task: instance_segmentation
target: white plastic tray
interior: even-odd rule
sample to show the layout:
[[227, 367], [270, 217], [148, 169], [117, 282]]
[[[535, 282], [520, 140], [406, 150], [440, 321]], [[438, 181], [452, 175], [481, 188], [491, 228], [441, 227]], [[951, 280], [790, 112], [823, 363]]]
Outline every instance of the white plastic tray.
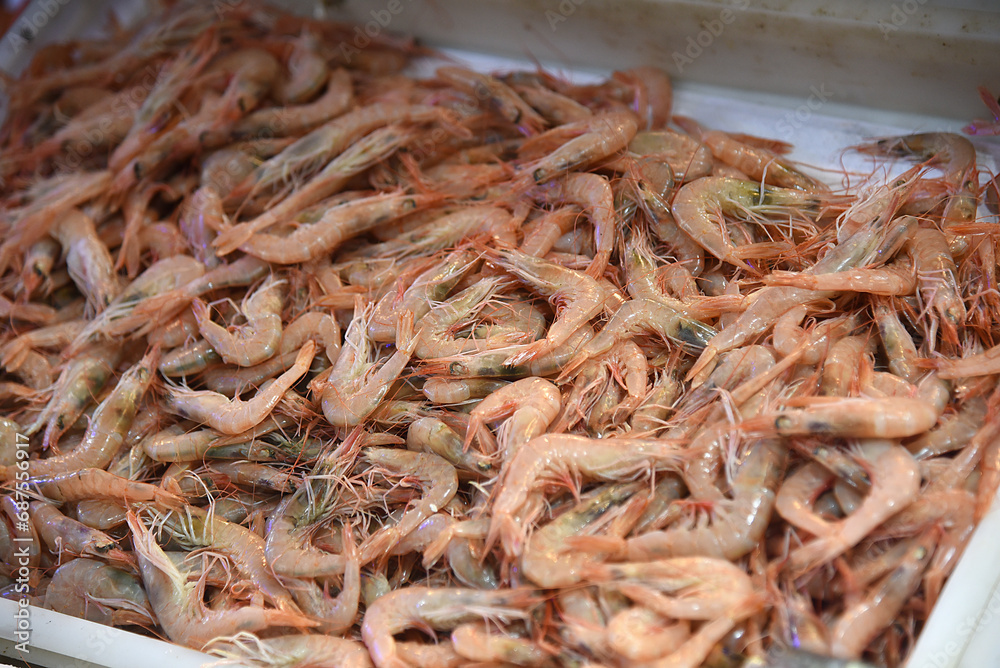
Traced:
[[[564, 0], [557, 1], [497, 0], [463, 3], [456, 0], [389, 0], [370, 3], [348, 0], [326, 16], [373, 24], [381, 29], [413, 33], [439, 45], [473, 46], [502, 56], [446, 48], [447, 53], [482, 71], [534, 68], [533, 56], [561, 75], [583, 80], [605, 78], [612, 68], [652, 62], [676, 71], [665, 43], [685, 44], [684, 25], [696, 38], [703, 24], [730, 8], [734, 18], [678, 80], [675, 89], [675, 113], [690, 116], [709, 127], [781, 139], [795, 146], [792, 158], [806, 164], [839, 171], [813, 173], [838, 186], [845, 172], [871, 173], [872, 160], [844, 149], [872, 137], [932, 130], [956, 132], [972, 118], [988, 116], [974, 89], [981, 83], [1000, 93], [1000, 14], [989, 0], [956, 0], [943, 7], [919, 0], [897, 2], [905, 17], [896, 30], [879, 29], [878, 20], [892, 21], [892, 6], [879, 8], [858, 1], [827, 8], [821, 0], [767, 0], [719, 2]], [[996, 503], [972, 538], [909, 659], [907, 668], [981, 668], [1000, 665], [1000, 517]], [[19, 657], [13, 647], [15, 603], [0, 599], [0, 654], [51, 668], [131, 667], [139, 664], [152, 668], [190, 668], [215, 661], [212, 657], [170, 644], [33, 607], [31, 656]], [[141, 14], [145, 0], [111, 0], [89, 3], [64, 0], [34, 0], [32, 7], [59, 7], [55, 13], [29, 8], [25, 15], [36, 30], [35, 44], [94, 33], [97, 18], [112, 4], [123, 23]], [[9, 36], [0, 41], [0, 68], [17, 73], [27, 64], [31, 50]], [[1000, 161], [1000, 139], [976, 138], [982, 168], [996, 172]], [[812, 50], [790, 58], [788, 70], [767, 70], [810, 40], [819, 40]], [[280, 3], [303, 12], [324, 15], [323, 4], [301, 0]], [[946, 65], [925, 71], [927, 55], [908, 59], [920, 45]], [[745, 73], [756, 73], [757, 90], [747, 91]], [[623, 25], [635, 28], [636, 40], [622, 38]], [[402, 8], [381, 25], [387, 14], [374, 14], [395, 6]], [[657, 27], [666, 36], [650, 42], [646, 37]], [[762, 47], [762, 35], [781, 44]], [[219, 7], [239, 0], [214, 0]]]

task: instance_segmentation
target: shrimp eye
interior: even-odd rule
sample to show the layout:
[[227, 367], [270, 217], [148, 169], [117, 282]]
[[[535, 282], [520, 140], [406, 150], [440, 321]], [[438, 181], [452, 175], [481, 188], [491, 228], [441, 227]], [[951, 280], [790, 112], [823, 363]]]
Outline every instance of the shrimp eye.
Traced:
[[793, 421], [789, 416], [780, 415], [775, 420], [775, 428], [779, 430], [785, 430], [789, 429], [793, 427]]

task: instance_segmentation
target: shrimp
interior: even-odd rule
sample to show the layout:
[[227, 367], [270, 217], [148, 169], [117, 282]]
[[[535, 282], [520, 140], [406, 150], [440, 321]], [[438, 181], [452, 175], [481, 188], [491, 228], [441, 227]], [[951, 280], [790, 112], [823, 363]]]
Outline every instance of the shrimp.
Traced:
[[475, 449], [464, 449], [463, 440], [454, 430], [441, 420], [431, 417], [421, 417], [411, 423], [408, 428], [406, 442], [408, 450], [432, 453], [441, 457], [457, 468], [484, 475], [494, 472], [494, 461]]
[[852, 604], [839, 615], [830, 630], [831, 639], [830, 650], [831, 655], [845, 659], [857, 659], [876, 636], [895, 619], [901, 609], [911, 598], [919, 586], [924, 572], [930, 563], [939, 537], [939, 530], [933, 529], [914, 539], [901, 562], [894, 569], [872, 588], [864, 598]]
[[392, 547], [414, 530], [429, 517], [447, 504], [456, 494], [458, 487], [457, 475], [454, 466], [437, 455], [384, 448], [367, 448], [363, 456], [376, 468], [416, 478], [424, 490], [422, 499], [407, 509], [396, 524], [377, 531], [361, 544], [360, 548], [362, 565], [387, 556]]
[[371, 668], [372, 664], [367, 648], [357, 640], [326, 635], [309, 635], [301, 634], [269, 637], [263, 640], [245, 630], [230, 637], [215, 639], [209, 645], [208, 652], [243, 665], [252, 665], [264, 668], [275, 668], [279, 666], [335, 666], [339, 668]]
[[126, 571], [89, 558], [76, 558], [63, 564], [56, 569], [45, 592], [45, 608], [110, 626], [121, 626], [136, 625], [149, 627], [155, 624], [155, 619], [140, 578]]
[[558, 347], [550, 353], [521, 364], [508, 364], [506, 361], [514, 351], [525, 351], [531, 344], [524, 344], [498, 350], [456, 355], [435, 359], [424, 364], [424, 372], [428, 375], [446, 375], [462, 378], [491, 377], [516, 378], [529, 375], [544, 376], [555, 373], [573, 359], [581, 346], [594, 337], [593, 328], [587, 325], [582, 327], [572, 334], [567, 342]]
[[558, 388], [552, 382], [536, 377], [518, 380], [495, 391], [481, 401], [471, 412], [465, 442], [466, 447], [487, 423], [507, 417], [500, 440], [504, 461], [508, 461], [520, 446], [537, 436], [543, 435], [561, 410], [562, 398]]
[[677, 651], [684, 641], [690, 637], [690, 623], [686, 620], [674, 620], [672, 624], [667, 624], [667, 618], [645, 607], [633, 607], [621, 611], [615, 614], [608, 620], [607, 629], [608, 644], [611, 649], [623, 657], [632, 661], [646, 662], [653, 661]]
[[[694, 620], [711, 620], [725, 615], [754, 595], [754, 587], [749, 575], [740, 567], [725, 559], [699, 556], [677, 557], [644, 562], [592, 564], [584, 568], [584, 576], [589, 582], [613, 583], [629, 597], [636, 596], [642, 604], [667, 617]], [[648, 598], [642, 598], [642, 590], [647, 594]]]
[[0, 246], [0, 271], [6, 271], [16, 255], [24, 251], [53, 229], [62, 216], [79, 206], [107, 191], [111, 181], [111, 174], [106, 170], [92, 172], [80, 172], [72, 174], [58, 174], [36, 184], [32, 201], [22, 208], [8, 211], [11, 222], [7, 228], [5, 241]]
[[548, 665], [551, 657], [540, 645], [527, 638], [520, 638], [502, 633], [495, 633], [484, 623], [469, 622], [458, 626], [451, 634], [452, 645], [456, 653], [467, 659], [480, 662], [507, 663], [522, 666]]
[[436, 72], [438, 77], [462, 90], [474, 95], [477, 101], [486, 103], [503, 118], [515, 125], [520, 132], [527, 136], [535, 135], [549, 123], [519, 97], [517, 93], [504, 83], [493, 77], [460, 67], [447, 66], [438, 68]]
[[774, 271], [762, 278], [765, 286], [788, 286], [813, 290], [843, 292], [849, 291], [888, 296], [903, 296], [912, 294], [917, 288], [917, 277], [911, 264], [907, 262], [897, 262], [878, 269], [856, 269], [848, 271], [823, 274], [807, 274], [782, 271]]
[[[723, 328], [708, 344], [688, 375], [688, 379], [695, 377], [719, 354], [744, 344], [755, 336], [764, 332], [782, 315], [795, 306], [812, 301], [834, 297], [835, 293], [784, 287], [765, 287], [754, 294], [747, 309], [731, 324]], [[882, 203], [877, 207], [883, 213], [879, 219], [858, 229], [804, 272], [809, 273], [829, 273], [867, 264], [875, 257], [883, 257], [905, 240], [912, 224], [909, 220], [897, 225], [891, 225], [889, 219], [894, 207]]]
[[64, 354], [68, 357], [77, 354], [82, 347], [101, 335], [107, 338], [122, 336], [131, 332], [145, 324], [141, 319], [131, 317], [135, 309], [143, 300], [173, 289], [205, 273], [205, 266], [192, 257], [182, 255], [161, 260], [153, 264], [128, 285], [98, 316], [92, 319]]
[[325, 60], [319, 53], [320, 41], [317, 35], [305, 29], [291, 44], [292, 48], [285, 63], [289, 78], [277, 78], [272, 93], [278, 103], [283, 106], [298, 104], [308, 101], [319, 92], [327, 78], [329, 69]]
[[561, 237], [571, 230], [581, 212], [576, 206], [567, 205], [546, 213], [524, 225], [524, 237], [519, 249], [522, 253], [536, 257], [544, 257], [554, 246]]
[[397, 326], [397, 340], [396, 351], [376, 369], [377, 362], [372, 359], [371, 347], [366, 332], [372, 308], [363, 306], [360, 297], [355, 304], [355, 315], [345, 334], [344, 345], [321, 396], [322, 409], [327, 421], [336, 426], [355, 426], [365, 419], [380, 403], [409, 360], [419, 339], [420, 333], [413, 333], [413, 316], [407, 311], [400, 315]]
[[43, 294], [48, 294], [53, 287], [52, 282], [52, 275], [61, 251], [59, 243], [50, 237], [43, 237], [28, 248], [25, 252], [21, 274], [21, 281], [24, 292], [29, 298], [40, 288]]
[[149, 140], [150, 136], [160, 132], [174, 113], [174, 106], [185, 91], [218, 52], [219, 42], [214, 34], [207, 32], [161, 69], [156, 81], [136, 111], [129, 133], [108, 157], [108, 167], [113, 172], [119, 172], [139, 153]]
[[559, 137], [572, 137], [557, 149], [542, 158], [524, 166], [524, 170], [530, 173], [533, 183], [539, 184], [549, 181], [556, 177], [581, 168], [606, 158], [624, 149], [636, 134], [637, 124], [632, 114], [620, 112], [594, 115], [575, 123], [563, 125], [538, 137], [539, 142], [549, 134]]
[[303, 180], [320, 166], [329, 163], [330, 159], [344, 151], [352, 142], [379, 128], [395, 123], [422, 123], [446, 119], [446, 112], [434, 106], [418, 105], [400, 105], [388, 103], [377, 103], [355, 109], [317, 128], [294, 142], [275, 156], [258, 165], [255, 170], [240, 183], [233, 187], [224, 202], [227, 209], [235, 208], [244, 200], [281, 183]]
[[936, 424], [939, 413], [933, 405], [922, 399], [903, 397], [893, 397], [882, 399], [836, 397], [812, 397], [802, 400], [808, 406], [800, 409], [787, 409], [776, 414], [762, 416], [744, 421], [740, 427], [747, 431], [766, 429], [783, 436], [820, 435], [844, 438], [903, 438], [924, 433]]
[[506, 364], [517, 365], [553, 351], [568, 340], [573, 334], [602, 310], [606, 292], [598, 281], [592, 277], [539, 258], [532, 257], [513, 249], [489, 249], [487, 258], [523, 281], [559, 307], [558, 317], [550, 326], [545, 338], [528, 345], [507, 359]]
[[594, 555], [572, 550], [566, 543], [566, 537], [581, 534], [624, 503], [638, 491], [637, 483], [609, 485], [590, 498], [577, 504], [546, 525], [534, 531], [526, 543], [521, 558], [521, 570], [528, 579], [543, 588], [561, 588], [578, 583], [588, 577], [588, 567], [594, 559]]
[[133, 481], [97, 468], [83, 468], [67, 473], [42, 476], [32, 476], [31, 484], [45, 497], [57, 502], [75, 502], [93, 499], [101, 499], [128, 503], [155, 502], [166, 507], [174, 507], [182, 504], [182, 500], [174, 494], [151, 484]]
[[306, 208], [337, 192], [353, 177], [387, 158], [410, 138], [410, 133], [398, 127], [390, 126], [377, 129], [348, 147], [305, 184], [275, 205], [270, 207], [251, 221], [223, 229], [212, 243], [218, 255], [227, 255], [247, 242], [255, 235], [278, 223], [287, 221]]
[[591, 110], [572, 99], [557, 92], [540, 85], [531, 85], [524, 83], [510, 83], [511, 88], [528, 104], [551, 124], [558, 125], [566, 124], [584, 120], [592, 114]]
[[146, 508], [144, 512], [152, 518], [160, 528], [188, 549], [207, 548], [226, 555], [241, 573], [251, 580], [267, 599], [283, 611], [298, 612], [291, 595], [270, 570], [266, 557], [264, 540], [254, 532], [240, 525], [225, 521], [211, 512], [192, 506], [185, 507], [165, 513], [153, 507]]
[[224, 434], [235, 435], [247, 430], [263, 421], [292, 386], [307, 372], [315, 354], [316, 346], [313, 341], [307, 341], [300, 350], [292, 367], [276, 379], [268, 383], [251, 400], [230, 399], [224, 395], [209, 391], [194, 391], [176, 385], [167, 389], [167, 410], [207, 425]]
[[[872, 529], [914, 501], [919, 493], [920, 475], [918, 466], [904, 447], [892, 445], [873, 456], [868, 473], [872, 481], [871, 490], [857, 510], [846, 518], [836, 523], [827, 523], [814, 539], [795, 549], [789, 554], [789, 565], [797, 573], [803, 573], [832, 560], [864, 539]], [[819, 530], [824, 521], [817, 517], [812, 520], [812, 528]], [[791, 521], [798, 516], [793, 514]]]
[[61, 216], [50, 232], [62, 247], [70, 277], [87, 300], [87, 313], [92, 315], [100, 312], [115, 298], [122, 288], [114, 269], [114, 264], [107, 248], [98, 238], [94, 221], [78, 209], [73, 208]]
[[854, 148], [860, 151], [875, 155], [900, 156], [911, 157], [940, 165], [946, 180], [953, 192], [949, 197], [942, 216], [944, 228], [975, 220], [978, 195], [978, 173], [976, 167], [976, 151], [971, 142], [957, 133], [935, 132], [883, 138]]
[[122, 445], [144, 395], [155, 375], [154, 371], [159, 352], [154, 349], [146, 354], [138, 363], [125, 372], [112, 392], [96, 409], [83, 439], [79, 445], [68, 453], [47, 458], [30, 461], [28, 471], [32, 477], [49, 476], [87, 468], [106, 468]]
[[393, 636], [409, 628], [450, 629], [464, 622], [484, 618], [504, 620], [527, 618], [529, 607], [539, 602], [535, 590], [526, 588], [491, 591], [445, 587], [441, 588], [411, 586], [385, 594], [368, 606], [362, 622], [361, 635], [377, 668], [401, 668], [408, 664], [399, 655], [396, 641]]
[[715, 257], [734, 266], [756, 272], [752, 265], [747, 263], [748, 249], [739, 249], [729, 234], [723, 214], [753, 216], [781, 215], [792, 207], [796, 210], [818, 215], [824, 204], [823, 198], [810, 192], [762, 185], [757, 182], [721, 177], [706, 177], [684, 185], [677, 192], [671, 210], [676, 224], [692, 239]]
[[620, 342], [630, 339], [637, 333], [654, 332], [666, 340], [674, 341], [689, 349], [699, 350], [708, 345], [715, 333], [714, 329], [688, 317], [662, 302], [649, 299], [633, 299], [625, 303], [598, 334], [580, 350], [580, 354], [562, 371], [562, 377], [566, 377], [580, 364], [588, 359], [607, 352]]
[[690, 182], [711, 174], [713, 164], [711, 152], [705, 145], [688, 136], [669, 129], [652, 131], [646, 130], [637, 133], [629, 144], [628, 151], [632, 156], [651, 157], [666, 163], [679, 182]]
[[231, 609], [214, 610], [206, 608], [197, 582], [188, 582], [187, 576], [176, 567], [156, 543], [151, 532], [134, 513], [129, 512], [127, 519], [146, 592], [160, 626], [172, 641], [199, 649], [216, 637], [241, 631], [254, 631], [276, 626], [305, 628], [316, 626], [315, 622], [292, 610], [277, 610], [254, 606]]
[[246, 256], [229, 264], [218, 266], [194, 277], [185, 283], [162, 293], [154, 295], [141, 301], [134, 309], [130, 319], [142, 321], [136, 330], [137, 335], [150, 334], [165, 322], [181, 313], [193, 300], [209, 292], [226, 288], [247, 286], [268, 275], [270, 267], [267, 263], [253, 257]]
[[330, 635], [340, 635], [352, 627], [357, 614], [361, 588], [360, 565], [360, 557], [349, 528], [345, 526], [343, 539], [345, 560], [344, 578], [340, 593], [336, 598], [331, 598], [327, 593], [325, 587], [321, 588], [314, 580], [303, 580], [290, 584], [289, 588], [293, 596], [304, 612], [321, 622], [318, 631]]
[[676, 443], [668, 441], [612, 438], [597, 440], [580, 436], [547, 434], [533, 439], [522, 446], [508, 463], [503, 485], [499, 487], [493, 502], [493, 511], [487, 543], [492, 545], [499, 537], [506, 553], [512, 556], [520, 554], [523, 541], [531, 522], [540, 512], [541, 498], [536, 489], [555, 480], [568, 478], [573, 475], [585, 475], [592, 478], [610, 480], [642, 470], [659, 470], [677, 468], [685, 456]]
[[281, 314], [284, 306], [282, 291], [283, 282], [271, 276], [254, 293], [245, 298], [241, 310], [247, 322], [234, 333], [211, 321], [207, 306], [198, 299], [193, 300], [191, 307], [202, 335], [225, 362], [243, 367], [249, 367], [260, 363], [272, 356], [276, 350], [281, 338], [282, 330]]
[[128, 563], [128, 559], [124, 553], [117, 549], [117, 544], [115, 540], [103, 532], [89, 527], [64, 515], [60, 511], [50, 504], [34, 500], [30, 505], [30, 514], [32, 522], [40, 537], [54, 554], [65, 551], [75, 556], [90, 556]]
[[221, 361], [220, 357], [208, 342], [203, 339], [199, 339], [186, 346], [179, 347], [164, 354], [161, 359], [158, 369], [164, 377], [180, 377], [194, 374], [204, 371], [213, 365]]
[[923, 228], [916, 228], [907, 243], [906, 250], [912, 258], [918, 280], [920, 293], [924, 302], [938, 313], [944, 334], [948, 340], [954, 343], [958, 341], [957, 330], [965, 325], [967, 312], [956, 277], [957, 270], [944, 234], [935, 229]]
[[437, 197], [433, 195], [378, 194], [355, 200], [327, 209], [320, 219], [313, 223], [301, 226], [286, 236], [279, 236], [267, 233], [257, 233], [239, 246], [240, 251], [274, 264], [290, 264], [304, 262], [334, 250], [347, 240], [385, 223], [436, 201]]
[[71, 342], [82, 329], [85, 324], [85, 320], [69, 320], [49, 326], [31, 330], [17, 336], [0, 346], [0, 364], [9, 371], [16, 371], [24, 362], [34, 348], [46, 348], [50, 349], [64, 346]]
[[510, 344], [506, 337], [494, 337], [483, 339], [467, 339], [456, 336], [455, 332], [475, 311], [479, 310], [490, 300], [494, 298], [496, 291], [506, 282], [500, 276], [480, 280], [451, 298], [430, 309], [423, 319], [423, 334], [414, 349], [414, 354], [421, 359], [430, 359], [489, 349], [502, 348]]
[[[239, 140], [274, 135], [292, 137], [305, 133], [347, 111], [355, 101], [350, 74], [341, 67], [330, 72], [325, 80], [326, 90], [312, 102], [290, 107], [284, 106], [258, 109], [243, 117], [229, 128], [228, 133], [230, 138]], [[216, 143], [225, 143], [219, 139]]]
[[581, 549], [607, 551], [615, 558], [622, 558], [630, 562], [652, 560], [678, 556], [702, 556], [734, 560], [744, 556], [758, 545], [770, 521], [775, 501], [775, 493], [786, 457], [786, 449], [777, 441], [764, 439], [753, 443], [732, 481], [732, 497], [713, 502], [711, 524], [705, 525], [700, 522], [681, 523], [664, 530], [651, 531], [622, 540], [604, 537], [580, 537], [569, 540], [570, 545]]
[[597, 174], [573, 172], [563, 176], [560, 180], [547, 183], [537, 189], [538, 197], [547, 203], [572, 204], [580, 207], [591, 221], [594, 229], [594, 244], [595, 254], [586, 271], [587, 276], [596, 279], [602, 276], [610, 258], [618, 228], [614, 207], [613, 193], [607, 179]]
[[[372, 341], [381, 342], [395, 341], [396, 336], [394, 312], [398, 310], [410, 310], [417, 322], [431, 310], [433, 303], [443, 300], [471, 268], [474, 263], [473, 255], [465, 252], [453, 252], [430, 268], [419, 274], [405, 291], [400, 295], [390, 292], [377, 303], [368, 326], [368, 336]], [[474, 207], [478, 211], [472, 215], [480, 215], [483, 211], [478, 207]], [[442, 224], [446, 221], [438, 220], [436, 224]], [[426, 329], [422, 340], [426, 341]], [[419, 351], [415, 349], [415, 354], [420, 355]]]
[[715, 158], [742, 171], [753, 180], [785, 188], [792, 188], [808, 192], [824, 192], [829, 190], [824, 184], [805, 174], [790, 163], [768, 150], [752, 146], [733, 138], [730, 134], [718, 131], [701, 132], [697, 138], [709, 148]]

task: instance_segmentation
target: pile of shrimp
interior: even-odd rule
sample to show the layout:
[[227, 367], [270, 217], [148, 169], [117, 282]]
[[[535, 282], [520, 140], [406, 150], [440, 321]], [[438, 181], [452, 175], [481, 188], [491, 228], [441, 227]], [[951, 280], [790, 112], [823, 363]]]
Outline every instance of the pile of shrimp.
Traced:
[[6, 83], [10, 110], [0, 135], [0, 406], [0, 586], [8, 599], [25, 596], [18, 563], [27, 545], [30, 603], [213, 653], [225, 660], [263, 666], [734, 666], [778, 652], [902, 665], [1000, 482], [1000, 361], [995, 220], [977, 217], [980, 191], [975, 149], [962, 135], [933, 133], [883, 138], [848, 148], [901, 175], [834, 190], [789, 161], [784, 143], [710, 129], [671, 114], [671, 81], [655, 67], [616, 72], [600, 83], [580, 86], [539, 71], [487, 75], [449, 63], [422, 79], [405, 69], [430, 53], [407, 39], [382, 35], [358, 50], [351, 26], [299, 17], [245, 1], [218, 12], [206, 3], [177, 3], [111, 40], [44, 46], [20, 80]]

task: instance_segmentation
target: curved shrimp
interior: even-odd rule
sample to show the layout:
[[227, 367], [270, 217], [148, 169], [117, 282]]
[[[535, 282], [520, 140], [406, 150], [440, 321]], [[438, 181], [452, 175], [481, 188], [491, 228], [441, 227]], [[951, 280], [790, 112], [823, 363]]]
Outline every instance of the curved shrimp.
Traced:
[[263, 388], [250, 400], [231, 399], [217, 392], [205, 391], [194, 391], [176, 386], [167, 388], [166, 404], [169, 411], [208, 426], [224, 434], [239, 434], [262, 422], [270, 413], [290, 388], [307, 373], [316, 351], [316, 343], [308, 340], [300, 350], [292, 367]]
[[466, 353], [507, 347], [510, 343], [507, 337], [463, 338], [457, 336], [455, 332], [490, 300], [494, 298], [497, 290], [505, 284], [503, 277], [492, 277], [480, 280], [452, 297], [430, 309], [422, 320], [422, 335], [414, 350], [414, 354], [421, 359], [433, 359]]
[[535, 437], [544, 434], [561, 409], [562, 397], [558, 388], [551, 382], [542, 378], [532, 377], [519, 380], [498, 389], [486, 397], [471, 411], [465, 442], [466, 448], [486, 423], [506, 418], [500, 440], [504, 461], [509, 460], [521, 445]]
[[451, 629], [462, 623], [487, 617], [502, 620], [525, 619], [529, 613], [528, 609], [539, 601], [535, 590], [526, 588], [491, 591], [445, 587], [441, 588], [411, 586], [382, 595], [367, 608], [361, 625], [361, 635], [377, 668], [403, 668], [408, 664], [400, 657], [394, 636], [409, 628], [438, 629]]
[[180, 509], [163, 512], [153, 507], [146, 507], [143, 514], [150, 516], [160, 528], [187, 549], [207, 548], [226, 555], [237, 569], [254, 584], [267, 599], [282, 610], [297, 612], [292, 596], [270, 570], [266, 557], [264, 540], [254, 532], [244, 526], [227, 521], [206, 510], [191, 506], [186, 506]]
[[364, 451], [364, 458], [377, 470], [386, 470], [397, 475], [406, 475], [417, 479], [425, 492], [420, 500], [409, 507], [394, 525], [385, 527], [371, 535], [360, 547], [362, 565], [386, 557], [391, 549], [429, 517], [449, 503], [458, 490], [457, 474], [453, 465], [437, 455], [390, 448], [369, 448]]
[[778, 214], [791, 208], [819, 215], [824, 203], [823, 198], [810, 192], [762, 185], [757, 182], [721, 177], [705, 177], [682, 186], [677, 192], [671, 209], [677, 225], [696, 242], [715, 257], [734, 266], [756, 272], [752, 266], [747, 263], [748, 249], [739, 249], [730, 236], [723, 214], [764, 216]]
[[356, 431], [327, 456], [321, 458], [314, 467], [313, 472], [293, 494], [283, 498], [268, 520], [265, 532], [265, 551], [270, 567], [279, 575], [290, 578], [310, 578], [342, 574], [347, 566], [349, 555], [325, 552], [310, 543], [309, 536], [312, 523], [324, 517], [329, 511], [339, 491], [336, 483], [353, 465], [359, 451], [359, 441], [360, 431]]
[[[892, 445], [885, 448], [871, 462], [868, 474], [872, 481], [871, 490], [857, 510], [839, 522], [828, 523], [817, 516], [813, 517], [809, 526], [818, 531], [816, 538], [791, 551], [788, 564], [797, 573], [803, 573], [830, 561], [863, 540], [871, 530], [915, 500], [919, 492], [920, 482], [919, 467], [904, 447]], [[797, 521], [798, 511], [790, 512], [794, 505], [784, 504], [787, 519], [793, 523]]]
[[327, 421], [336, 426], [354, 426], [360, 423], [376, 409], [408, 362], [419, 339], [420, 332], [414, 333], [412, 314], [405, 312], [400, 315], [397, 327], [396, 351], [380, 365], [372, 358], [371, 346], [366, 333], [372, 310], [372, 306], [362, 307], [360, 299], [355, 303], [355, 315], [346, 332], [342, 350], [327, 380], [321, 396], [322, 409]]
[[574, 204], [580, 207], [591, 221], [594, 229], [594, 242], [595, 254], [586, 271], [587, 275], [596, 279], [603, 275], [610, 258], [618, 228], [614, 207], [614, 198], [608, 179], [597, 174], [573, 172], [565, 175], [557, 181], [547, 183], [538, 188], [539, 198], [549, 203]]
[[584, 274], [543, 259], [532, 257], [513, 249], [496, 248], [487, 251], [487, 258], [526, 283], [559, 307], [559, 315], [549, 328], [545, 338], [530, 344], [520, 351], [509, 357], [505, 364], [517, 365], [550, 352], [566, 342], [572, 335], [603, 309], [606, 293], [602, 285], [589, 274]]
[[546, 525], [535, 530], [526, 543], [521, 558], [521, 570], [528, 579], [543, 588], [563, 588], [589, 578], [588, 567], [596, 556], [580, 551], [575, 551], [566, 544], [567, 537], [580, 534], [630, 499], [639, 489], [636, 483], [608, 485], [592, 497], [577, 504]]
[[317, 625], [300, 613], [289, 610], [267, 609], [253, 605], [234, 609], [213, 610], [206, 607], [197, 582], [189, 582], [186, 574], [179, 570], [156, 543], [152, 533], [131, 511], [127, 517], [140, 570], [149, 601], [161, 627], [169, 638], [175, 642], [198, 649], [215, 638], [241, 631], [254, 631], [276, 626], [306, 628]]
[[[749, 448], [746, 458], [732, 480], [732, 497], [713, 502], [712, 523], [705, 525], [699, 522], [681, 523], [664, 530], [651, 531], [622, 540], [603, 537], [579, 537], [568, 541], [573, 545], [582, 549], [606, 550], [614, 556], [631, 561], [646, 561], [668, 557], [693, 555], [730, 559], [739, 559], [759, 543], [770, 520], [773, 509], [776, 489], [786, 457], [786, 450], [778, 441], [762, 440], [755, 443]], [[617, 546], [617, 552], [610, 549]]]
[[855, 147], [859, 151], [875, 155], [910, 157], [940, 165], [946, 180], [953, 191], [949, 196], [942, 217], [946, 228], [955, 224], [967, 223], [975, 220], [979, 189], [975, 148], [969, 140], [955, 133], [934, 132], [884, 138]]
[[659, 470], [677, 468], [684, 458], [683, 450], [672, 441], [610, 438], [601, 440], [566, 434], [556, 435], [549, 434], [538, 437], [523, 445], [509, 462], [506, 474], [493, 502], [493, 511], [487, 543], [492, 545], [499, 537], [506, 553], [513, 556], [520, 554], [523, 541], [531, 522], [541, 511], [542, 499], [536, 488], [553, 480], [565, 479], [574, 474], [609, 480], [642, 470]]
[[284, 282], [271, 276], [254, 293], [246, 297], [240, 310], [246, 319], [246, 323], [233, 332], [211, 321], [207, 306], [199, 298], [193, 301], [191, 307], [198, 324], [200, 333], [226, 363], [244, 367], [256, 365], [271, 357], [277, 349], [282, 334], [283, 288]]

